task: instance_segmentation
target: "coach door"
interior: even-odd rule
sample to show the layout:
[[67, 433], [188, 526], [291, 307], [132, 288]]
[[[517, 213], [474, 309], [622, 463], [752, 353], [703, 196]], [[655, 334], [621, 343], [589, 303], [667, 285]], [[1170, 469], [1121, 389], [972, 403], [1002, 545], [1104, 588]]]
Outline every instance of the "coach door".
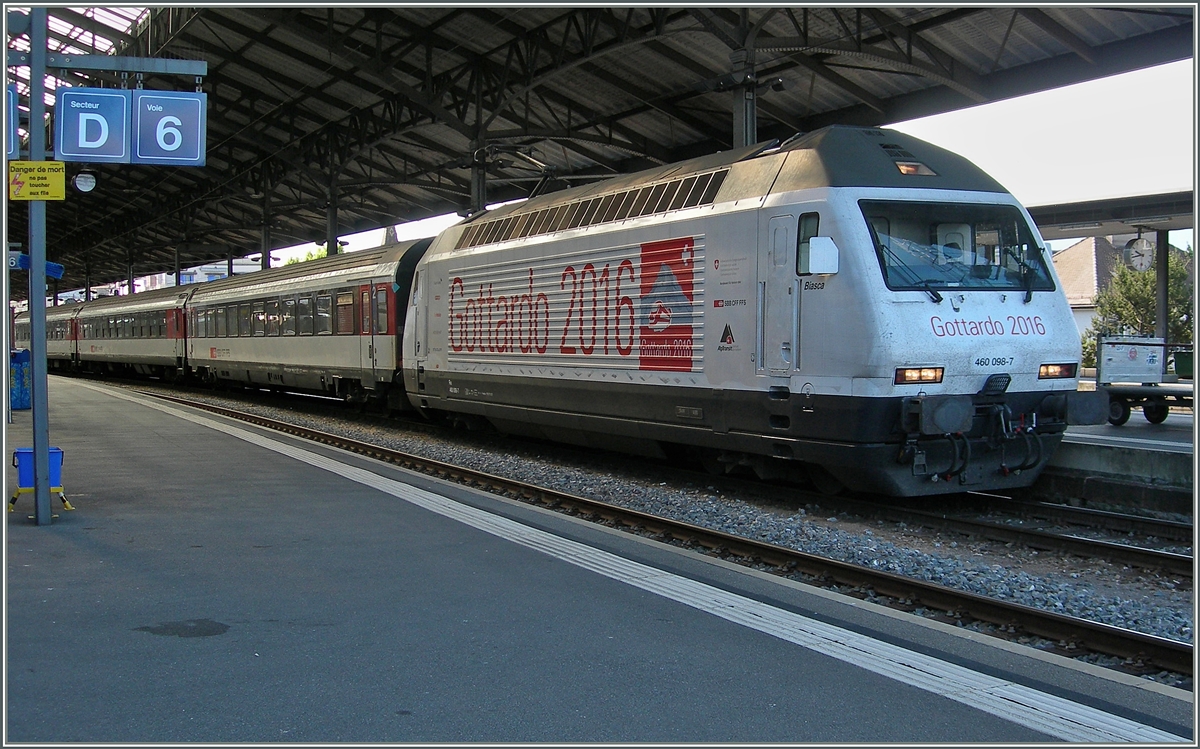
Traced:
[[372, 285], [359, 286], [359, 302], [357, 306], [359, 314], [359, 335], [362, 378], [362, 385], [367, 388], [373, 388], [375, 383], [376, 359], [376, 342]]
[[758, 323], [759, 335], [756, 360], [759, 373], [787, 376], [796, 365], [797, 348], [796, 344], [798, 294], [795, 270], [795, 218], [789, 214], [770, 217], [765, 228], [760, 234], [764, 239], [758, 262]]

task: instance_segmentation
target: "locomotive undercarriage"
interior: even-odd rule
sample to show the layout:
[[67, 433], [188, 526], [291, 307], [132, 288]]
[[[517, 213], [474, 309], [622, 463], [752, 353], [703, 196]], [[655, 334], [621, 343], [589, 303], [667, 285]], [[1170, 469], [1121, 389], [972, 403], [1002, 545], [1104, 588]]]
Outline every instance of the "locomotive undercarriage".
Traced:
[[[431, 381], [424, 395], [428, 409], [487, 418], [500, 431], [601, 448], [659, 456], [679, 453], [671, 446], [683, 446], [715, 472], [747, 469], [766, 479], [807, 479], [824, 491], [847, 489], [911, 496], [979, 490], [1004, 490], [1027, 486], [1035, 480], [1060, 443], [1070, 408], [1073, 423], [1093, 423], [1073, 417], [1101, 408], [1079, 393], [1010, 393], [910, 398], [865, 398], [825, 395], [806, 396], [779, 388], [769, 392], [673, 388], [669, 397], [656, 387], [613, 387], [599, 400], [581, 383], [530, 384], [489, 379], [477, 381], [460, 373], [453, 377], [454, 398], [445, 382]], [[579, 412], [585, 402], [590, 413]]]

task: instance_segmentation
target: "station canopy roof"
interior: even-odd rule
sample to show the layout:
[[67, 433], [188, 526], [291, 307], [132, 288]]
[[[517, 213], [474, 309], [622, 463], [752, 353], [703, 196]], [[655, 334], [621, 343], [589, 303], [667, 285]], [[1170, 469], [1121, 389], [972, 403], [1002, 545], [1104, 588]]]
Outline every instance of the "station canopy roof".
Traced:
[[[51, 52], [204, 60], [209, 70], [198, 85], [209, 95], [206, 166], [86, 165], [99, 177], [95, 190], [48, 203], [47, 255], [67, 268], [60, 290], [107, 282], [173, 269], [177, 253], [182, 267], [258, 253], [266, 215], [272, 248], [323, 241], [332, 193], [340, 235], [472, 208], [472, 163], [485, 164], [488, 203], [525, 197], [546, 176], [551, 190], [734, 147], [734, 98], [756, 92], [758, 141], [783, 138], [831, 124], [877, 126], [1072, 84], [1193, 56], [1193, 6], [927, 7], [710, 8], [488, 6], [468, 5], [432, 7], [242, 6], [142, 8], [50, 8]], [[57, 69], [46, 99], [52, 112], [53, 85], [192, 90], [198, 82], [189, 77]], [[8, 203], [9, 240], [25, 237], [27, 203]], [[27, 97], [28, 67], [8, 67], [9, 77]], [[9, 50], [29, 50], [28, 34], [9, 34]], [[68, 177], [85, 165], [70, 163]]]

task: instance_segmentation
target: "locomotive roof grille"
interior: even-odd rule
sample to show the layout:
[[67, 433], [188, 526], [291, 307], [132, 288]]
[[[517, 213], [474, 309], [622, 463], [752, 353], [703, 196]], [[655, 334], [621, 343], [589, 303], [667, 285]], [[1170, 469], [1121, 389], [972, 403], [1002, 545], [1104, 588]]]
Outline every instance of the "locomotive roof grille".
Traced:
[[646, 186], [641, 185], [606, 195], [578, 200], [565, 204], [496, 219], [470, 226], [460, 237], [455, 249], [460, 249], [547, 234], [566, 229], [579, 228], [698, 206], [712, 204], [729, 171], [727, 167], [721, 170]]

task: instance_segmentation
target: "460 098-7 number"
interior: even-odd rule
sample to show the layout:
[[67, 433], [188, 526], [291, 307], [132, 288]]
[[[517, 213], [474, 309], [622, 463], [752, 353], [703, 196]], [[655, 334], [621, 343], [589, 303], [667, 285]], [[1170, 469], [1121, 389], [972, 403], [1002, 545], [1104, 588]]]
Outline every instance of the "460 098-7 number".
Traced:
[[994, 366], [1007, 366], [1014, 363], [1015, 357], [980, 357], [974, 360], [974, 364], [979, 367]]

